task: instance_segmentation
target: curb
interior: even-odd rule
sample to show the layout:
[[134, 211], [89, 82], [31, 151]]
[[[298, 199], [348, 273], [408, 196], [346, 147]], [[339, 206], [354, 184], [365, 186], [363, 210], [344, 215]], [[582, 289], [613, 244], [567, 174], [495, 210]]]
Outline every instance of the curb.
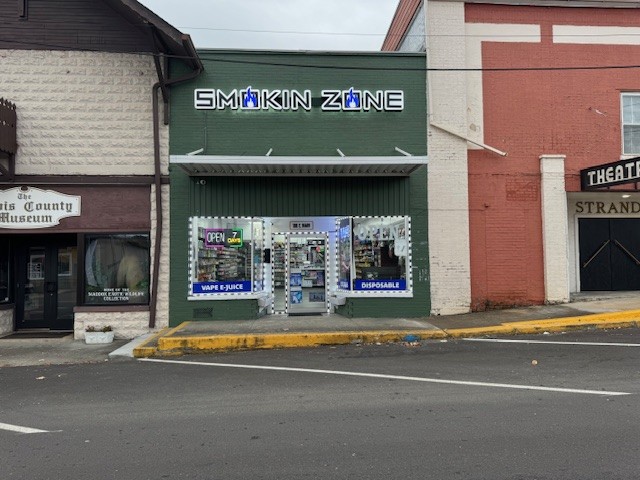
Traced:
[[158, 339], [169, 331], [169, 328], [164, 328], [154, 335], [153, 335], [140, 344], [133, 348], [132, 354], [134, 358], [148, 358], [153, 356], [157, 354], [158, 350], [156, 346], [149, 345], [159, 340]]
[[185, 322], [170, 330], [166, 328], [133, 351], [134, 357], [141, 358], [156, 356], [172, 356], [193, 353], [207, 353], [246, 350], [313, 347], [328, 345], [391, 343], [404, 341], [408, 337], [415, 337], [420, 340], [424, 340], [501, 335], [538, 334], [544, 332], [556, 332], [570, 330], [594, 328], [619, 328], [640, 327], [640, 310], [626, 311], [539, 320], [508, 322], [493, 326], [449, 329], [385, 330], [360, 331], [302, 332], [255, 334], [227, 334], [213, 335], [173, 336], [191, 322]]
[[436, 330], [388, 331], [344, 331], [322, 332], [305, 332], [278, 334], [230, 334], [187, 337], [164, 337], [159, 339], [158, 346], [159, 352], [182, 352], [186, 353], [205, 352], [215, 352], [235, 350], [246, 350], [315, 347], [323, 345], [335, 345], [369, 343], [389, 343], [402, 341], [403, 338], [412, 335], [422, 339], [431, 338], [443, 338], [447, 336], [444, 330]]

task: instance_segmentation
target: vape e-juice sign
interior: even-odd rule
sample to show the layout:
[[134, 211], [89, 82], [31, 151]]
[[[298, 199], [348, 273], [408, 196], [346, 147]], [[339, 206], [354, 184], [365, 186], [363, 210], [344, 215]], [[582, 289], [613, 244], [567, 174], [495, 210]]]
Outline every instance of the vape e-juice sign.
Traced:
[[229, 281], [227, 282], [198, 282], [193, 284], [193, 294], [219, 293], [242, 293], [251, 292], [251, 281]]
[[220, 89], [194, 89], [194, 108], [201, 110], [227, 110], [297, 111], [301, 110], [310, 111], [315, 106], [319, 106], [322, 111], [330, 112], [381, 111], [395, 112], [404, 110], [404, 90], [378, 90], [372, 91], [351, 87], [345, 90], [335, 89], [323, 89], [314, 97], [312, 90], [271, 89], [257, 89], [250, 86], [243, 89], [234, 89], [226, 92]]

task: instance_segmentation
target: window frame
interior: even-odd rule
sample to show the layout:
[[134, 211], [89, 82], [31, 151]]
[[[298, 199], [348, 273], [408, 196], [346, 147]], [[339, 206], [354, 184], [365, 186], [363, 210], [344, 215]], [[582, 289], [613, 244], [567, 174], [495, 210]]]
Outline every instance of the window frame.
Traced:
[[[413, 253], [412, 248], [411, 219], [410, 215], [380, 215], [378, 216], [358, 216], [342, 217], [336, 218], [336, 232], [340, 231], [341, 222], [349, 220], [351, 256], [350, 259], [350, 280], [348, 289], [342, 288], [340, 284], [341, 276], [339, 254], [340, 244], [340, 235], [336, 235], [335, 287], [334, 291], [337, 296], [350, 298], [373, 297], [400, 297], [409, 298], [413, 297], [413, 279], [412, 275], [413, 269], [412, 257]], [[388, 219], [389, 218], [404, 219], [404, 226], [405, 230], [404, 235], [406, 251], [406, 258], [404, 267], [405, 271], [405, 289], [400, 290], [390, 289], [377, 289], [355, 290], [356, 281], [365, 281], [356, 276], [356, 261], [355, 254], [357, 230], [359, 225], [358, 220]], [[389, 282], [392, 280], [380, 280], [380, 282]]]
[[[264, 219], [259, 217], [199, 216], [195, 215], [189, 217], [189, 226], [188, 230], [189, 240], [187, 300], [219, 300], [242, 299], [254, 299], [263, 297], [269, 293], [265, 288], [264, 255]], [[248, 254], [250, 261], [250, 278], [234, 282], [246, 282], [250, 284], [250, 291], [232, 292], [224, 291], [194, 292], [194, 285], [198, 283], [196, 276], [198, 253], [200, 249], [198, 229], [201, 228], [200, 220], [215, 222], [247, 222], [251, 235], [250, 239], [243, 235], [244, 242], [250, 241], [250, 248]], [[219, 229], [222, 227], [201, 227], [204, 228]], [[223, 282], [210, 282], [214, 284]], [[261, 278], [257, 277], [259, 273]]]
[[[84, 233], [78, 237], [78, 241], [79, 247], [81, 244], [82, 253], [78, 247], [78, 254], [81, 259], [78, 263], [78, 269], [82, 268], [79, 277], [81, 284], [79, 289], [79, 298], [77, 304], [83, 307], [110, 307], [147, 306], [151, 305], [151, 285], [153, 280], [151, 277], [151, 256], [152, 250], [150, 231], [120, 232], [94, 232]], [[86, 264], [88, 248], [88, 242], [98, 238], [112, 238], [120, 236], [145, 236], [148, 241], [148, 249], [146, 279], [147, 277], [146, 297], [146, 301], [138, 302], [121, 302], [123, 301], [115, 302], [88, 302], [88, 288]]]
[[[625, 98], [636, 97], [640, 100], [640, 92], [622, 92], [620, 96], [620, 111], [621, 133], [621, 151], [623, 157], [631, 157], [640, 156], [640, 146], [638, 147], [639, 151], [635, 152], [630, 152], [626, 151], [625, 130], [625, 126], [634, 126], [640, 128], [640, 121], [637, 123], [629, 123], [625, 122], [624, 113], [624, 102]], [[639, 138], [638, 145], [640, 145], [640, 130], [638, 133]], [[640, 110], [640, 106], [638, 109]], [[639, 114], [640, 117], [640, 111]]]

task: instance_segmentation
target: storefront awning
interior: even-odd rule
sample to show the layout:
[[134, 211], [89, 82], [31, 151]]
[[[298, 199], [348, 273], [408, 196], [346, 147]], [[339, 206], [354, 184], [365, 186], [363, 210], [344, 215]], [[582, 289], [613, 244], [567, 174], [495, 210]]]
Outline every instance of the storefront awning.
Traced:
[[305, 157], [287, 156], [229, 156], [207, 155], [172, 155], [169, 162], [173, 165], [179, 165], [185, 172], [191, 176], [227, 175], [232, 176], [262, 176], [266, 175], [283, 176], [407, 176], [420, 167], [428, 164], [428, 156], [401, 155], [393, 156], [316, 156]]

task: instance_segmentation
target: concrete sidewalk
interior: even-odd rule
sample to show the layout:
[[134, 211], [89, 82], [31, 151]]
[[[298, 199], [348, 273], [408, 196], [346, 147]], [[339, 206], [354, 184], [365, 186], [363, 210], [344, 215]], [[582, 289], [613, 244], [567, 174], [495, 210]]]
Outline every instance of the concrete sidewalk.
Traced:
[[616, 328], [640, 326], [640, 292], [591, 292], [576, 295], [569, 304], [536, 306], [480, 312], [448, 316], [433, 316], [417, 319], [389, 318], [363, 318], [351, 319], [337, 315], [309, 316], [270, 316], [248, 321], [226, 321], [186, 322], [174, 328], [161, 331], [132, 349], [134, 357], [170, 356], [188, 353], [257, 349], [264, 349], [359, 343], [376, 343], [493, 335], [508, 335], [553, 332], [582, 328]]
[[640, 326], [640, 292], [578, 294], [572, 303], [490, 311], [448, 316], [435, 316], [418, 319], [386, 318], [351, 319], [339, 316], [299, 316], [295, 317], [275, 316], [249, 321], [188, 322], [174, 328], [136, 338], [132, 341], [119, 340], [107, 345], [86, 345], [82, 340], [74, 340], [72, 334], [62, 338], [40, 339], [24, 339], [7, 336], [0, 339], [0, 367], [21, 366], [43, 366], [88, 363], [130, 359], [136, 357], [179, 355], [186, 353], [294, 347], [308, 347], [324, 345], [395, 342], [462, 337], [508, 335], [561, 331], [580, 328], [615, 328]]

